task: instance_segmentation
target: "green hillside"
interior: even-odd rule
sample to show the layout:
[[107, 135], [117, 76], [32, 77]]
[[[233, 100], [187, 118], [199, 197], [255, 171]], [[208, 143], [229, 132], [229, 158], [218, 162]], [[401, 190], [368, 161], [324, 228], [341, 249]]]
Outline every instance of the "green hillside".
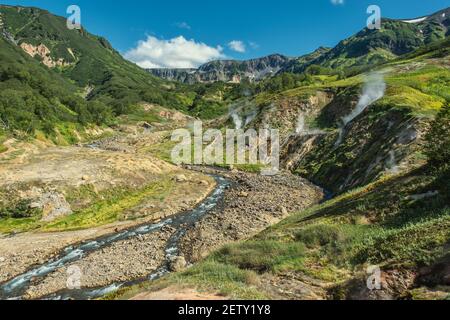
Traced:
[[406, 22], [401, 20], [383, 19], [381, 30], [370, 30], [366, 28], [354, 35], [340, 42], [337, 46], [330, 50], [321, 48], [312, 54], [299, 59], [283, 71], [298, 72], [303, 72], [311, 65], [317, 65], [334, 70], [344, 70], [348, 73], [357, 71], [365, 67], [385, 63], [397, 57], [411, 52], [421, 47], [446, 38], [449, 34], [450, 20], [450, 9], [447, 8], [428, 17], [424, 21], [418, 22]]
[[[142, 69], [122, 58], [120, 54], [114, 50], [106, 39], [91, 34], [84, 30], [69, 30], [66, 26], [66, 18], [55, 16], [44, 10], [36, 8], [15, 7], [1, 5], [0, 10], [2, 36], [0, 37], [1, 51], [2, 85], [4, 89], [15, 90], [22, 85], [35, 91], [34, 96], [45, 95], [40, 105], [31, 105], [25, 96], [25, 91], [14, 96], [22, 102], [23, 106], [8, 105], [8, 109], [15, 109], [18, 113], [1, 112], [6, 129], [16, 129], [31, 132], [34, 128], [41, 127], [50, 132], [56, 121], [74, 121], [81, 124], [91, 123], [108, 124], [115, 116], [133, 111], [129, 109], [138, 102], [145, 101], [184, 110], [193, 103], [195, 93], [168, 83], [152, 76]], [[28, 50], [34, 54], [34, 58], [24, 51]], [[29, 123], [33, 123], [32, 128], [27, 127]], [[2, 94], [8, 93], [2, 90]]]
[[58, 123], [72, 123], [82, 125], [90, 123], [103, 124], [111, 120], [112, 115], [110, 110], [104, 105], [94, 101], [85, 101], [81, 96], [81, 90], [54, 71], [43, 66], [37, 61], [30, 57], [19, 48], [12, 45], [2, 38], [0, 38], [0, 92], [0, 108], [1, 126], [4, 131], [18, 131], [29, 134], [33, 133], [38, 129], [50, 134]]

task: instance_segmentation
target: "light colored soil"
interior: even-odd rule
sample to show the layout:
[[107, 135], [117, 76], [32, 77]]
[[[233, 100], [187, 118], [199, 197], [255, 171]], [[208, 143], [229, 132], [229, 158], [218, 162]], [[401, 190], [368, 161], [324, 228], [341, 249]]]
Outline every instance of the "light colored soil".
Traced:
[[195, 289], [191, 288], [185, 288], [177, 286], [170, 286], [172, 287], [165, 288], [159, 291], [152, 292], [148, 292], [140, 293], [129, 299], [130, 300], [134, 300], [147, 301], [152, 300], [167, 301], [165, 300], [174, 301], [182, 301], [186, 300], [195, 301], [210, 301], [227, 300], [227, 298], [218, 294], [204, 292], [200, 292]]
[[[0, 169], [0, 188], [17, 188], [24, 198], [36, 191], [36, 184], [59, 190], [70, 187], [75, 188], [90, 183], [98, 190], [124, 186], [136, 187], [165, 178], [184, 174], [186, 181], [176, 183], [173, 189], [156, 208], [156, 214], [145, 215], [134, 221], [124, 221], [80, 231], [49, 233], [30, 232], [9, 237], [0, 237], [0, 283], [21, 274], [34, 265], [42, 264], [58, 254], [64, 248], [70, 245], [120, 231], [135, 225], [157, 220], [191, 208], [204, 199], [216, 187], [213, 179], [206, 174], [217, 173], [213, 170], [195, 171], [185, 170], [154, 158], [145, 153], [146, 147], [154, 144], [164, 137], [165, 133], [135, 135], [128, 133], [122, 136], [107, 139], [95, 149], [75, 147], [37, 149], [22, 158], [8, 161]], [[286, 217], [290, 213], [302, 210], [318, 202], [324, 196], [319, 189], [305, 180], [287, 173], [279, 176], [269, 177], [235, 172], [226, 174], [230, 180], [234, 181], [235, 187], [227, 190], [222, 203], [188, 231], [181, 241], [180, 249], [189, 262], [196, 262], [221, 245], [248, 238]], [[91, 253], [72, 264], [80, 267], [84, 273], [81, 286], [90, 288], [107, 285], [114, 282], [142, 278], [150, 273], [164, 260], [164, 245], [170, 232], [163, 230], [144, 237], [116, 242], [108, 247]], [[38, 298], [66, 288], [67, 272], [66, 266], [51, 273], [29, 288], [27, 298]], [[224, 298], [214, 294], [204, 294], [191, 289], [168, 288], [158, 293], [145, 293], [137, 299], [213, 299]]]

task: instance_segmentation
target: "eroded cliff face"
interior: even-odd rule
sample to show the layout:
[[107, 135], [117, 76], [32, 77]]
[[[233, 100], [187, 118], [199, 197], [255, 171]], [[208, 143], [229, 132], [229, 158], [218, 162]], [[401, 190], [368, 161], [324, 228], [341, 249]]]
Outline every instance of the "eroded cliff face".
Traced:
[[367, 184], [376, 180], [384, 174], [395, 173], [421, 164], [420, 151], [424, 134], [428, 127], [428, 121], [414, 115], [411, 111], [394, 108], [375, 102], [342, 128], [342, 119], [355, 109], [361, 94], [361, 86], [354, 87], [321, 89], [311, 94], [299, 97], [283, 97], [266, 106], [260, 106], [254, 119], [246, 128], [270, 127], [279, 129], [281, 140], [280, 158], [282, 168], [295, 172], [321, 186], [333, 193], [338, 194]]
[[149, 72], [158, 77], [168, 80], [186, 83], [207, 83], [220, 81], [234, 83], [239, 83], [245, 79], [252, 81], [258, 81], [276, 74], [287, 65], [287, 63], [293, 59], [281, 55], [275, 54], [266, 57], [244, 61], [228, 60], [213, 61], [205, 64], [196, 69], [148, 69]]
[[181, 68], [177, 69], [163, 68], [158, 68], [154, 69], [148, 69], [149, 72], [155, 76], [164, 79], [171, 81], [176, 81], [189, 84], [192, 84], [200, 81], [196, 75], [197, 69], [191, 69], [187, 68], [185, 69]]
[[396, 173], [403, 169], [408, 169], [416, 163], [415, 152], [419, 150], [426, 124], [408, 113], [403, 111], [391, 110], [381, 110], [375, 106], [362, 114], [353, 122], [347, 126], [341, 144], [335, 145], [339, 138], [339, 133], [335, 130], [312, 136], [308, 152], [304, 152], [305, 145], [304, 140], [306, 136], [297, 136], [291, 139], [293, 144], [299, 146], [286, 154], [288, 159], [294, 159], [289, 168], [307, 177], [335, 193], [341, 193], [367, 184], [376, 180], [386, 173]]
[[420, 162], [416, 154], [420, 149], [423, 136], [427, 128], [427, 122], [415, 116], [411, 112], [383, 106], [376, 103], [372, 105], [344, 127], [339, 127], [339, 120], [343, 108], [335, 109], [338, 104], [349, 106], [357, 104], [351, 89], [345, 102], [345, 95], [338, 95], [326, 106], [321, 111], [318, 122], [325, 121], [331, 126], [321, 132], [300, 134], [287, 137], [283, 158], [286, 168], [305, 176], [335, 193], [341, 193], [365, 185], [378, 179], [382, 175], [388, 173], [397, 173], [404, 169], [410, 169]]
[[[24, 42], [19, 45], [24, 51], [32, 57], [38, 57], [45, 66], [52, 68], [59, 66], [60, 67], [70, 66], [71, 64], [70, 62], [66, 62], [63, 58], [56, 59], [52, 58], [50, 49], [43, 44], [36, 46]], [[69, 48], [68, 51], [73, 57], [74, 55], [73, 53]]]

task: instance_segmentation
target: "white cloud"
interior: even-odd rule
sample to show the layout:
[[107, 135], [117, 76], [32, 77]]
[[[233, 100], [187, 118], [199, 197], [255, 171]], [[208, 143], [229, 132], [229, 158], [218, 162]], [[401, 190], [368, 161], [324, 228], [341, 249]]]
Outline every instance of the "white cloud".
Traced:
[[191, 30], [191, 26], [186, 22], [178, 22], [174, 24], [176, 25], [175, 26], [181, 29]]
[[124, 57], [143, 68], [195, 68], [209, 61], [219, 59], [225, 58], [222, 47], [212, 47], [194, 40], [187, 40], [182, 36], [167, 40], [159, 39], [149, 35], [146, 40], [139, 41], [137, 47], [126, 52]]
[[343, 0], [331, 0], [331, 3], [335, 5], [342, 5], [346, 2]]
[[232, 40], [228, 45], [231, 50], [241, 53], [245, 53], [246, 52], [246, 48], [245, 44], [241, 41], [236, 40]]

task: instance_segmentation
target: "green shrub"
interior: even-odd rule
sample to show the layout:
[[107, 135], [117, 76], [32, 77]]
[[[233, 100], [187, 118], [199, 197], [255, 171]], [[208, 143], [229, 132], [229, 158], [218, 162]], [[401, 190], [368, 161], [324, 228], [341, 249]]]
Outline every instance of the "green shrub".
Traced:
[[236, 266], [242, 269], [248, 269], [260, 272], [275, 271], [287, 264], [295, 263], [297, 260], [301, 260], [305, 252], [305, 246], [301, 243], [285, 243], [273, 241], [251, 241], [236, 245], [230, 245], [226, 246], [214, 255], [213, 258], [220, 262]]
[[30, 208], [30, 201], [25, 200], [21, 200], [19, 201], [13, 205], [9, 206], [5, 208], [0, 208], [0, 218], [10, 218], [17, 219], [28, 218], [37, 215], [39, 212], [39, 210]]
[[300, 231], [295, 234], [295, 239], [300, 242], [303, 242], [307, 247], [312, 248], [323, 246], [333, 243], [343, 239], [343, 236], [337, 226], [321, 224], [308, 227]]
[[425, 149], [425, 154], [428, 156], [429, 162], [433, 167], [439, 170], [446, 169], [450, 164], [450, 105], [448, 102], [441, 110], [432, 124], [429, 132], [426, 137], [427, 143]]
[[182, 274], [183, 277], [189, 277], [198, 280], [204, 281], [225, 283], [230, 281], [248, 285], [254, 285], [257, 281], [257, 276], [254, 272], [250, 271], [242, 270], [234, 266], [224, 264], [214, 261], [207, 261], [196, 266], [190, 269]]

